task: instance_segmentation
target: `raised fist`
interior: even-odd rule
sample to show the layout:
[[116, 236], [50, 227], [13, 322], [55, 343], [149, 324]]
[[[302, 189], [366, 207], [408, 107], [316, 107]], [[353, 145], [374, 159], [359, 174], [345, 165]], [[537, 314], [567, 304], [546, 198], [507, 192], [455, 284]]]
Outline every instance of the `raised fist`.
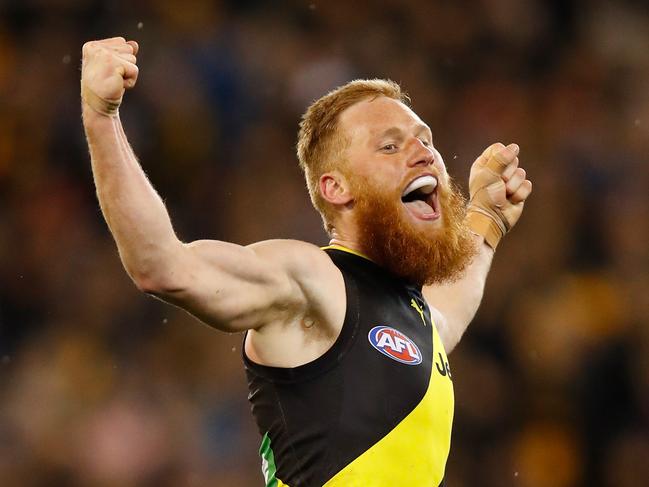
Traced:
[[532, 190], [532, 182], [526, 179], [526, 171], [520, 167], [518, 158], [519, 148], [515, 143], [506, 147], [500, 143], [496, 143], [487, 148], [479, 158], [472, 165], [469, 182], [470, 200], [467, 212], [467, 224], [474, 232], [484, 236], [487, 243], [495, 249], [501, 239], [516, 223], [522, 214], [524, 203]]
[[125, 90], [133, 88], [137, 82], [138, 72], [137, 61], [136, 57], [139, 47], [136, 41], [126, 41], [122, 36], [98, 41], [91, 41], [84, 44], [82, 52], [82, 62], [81, 95], [83, 102], [98, 113], [109, 116], [115, 116], [121, 103]]

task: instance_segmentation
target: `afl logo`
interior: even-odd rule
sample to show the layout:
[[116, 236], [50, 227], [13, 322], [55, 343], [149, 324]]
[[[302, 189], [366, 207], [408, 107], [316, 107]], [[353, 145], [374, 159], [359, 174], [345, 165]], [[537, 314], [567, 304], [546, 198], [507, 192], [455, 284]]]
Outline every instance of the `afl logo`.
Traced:
[[396, 361], [409, 365], [419, 365], [422, 361], [422, 355], [416, 344], [406, 336], [397, 330], [393, 328], [385, 326], [376, 326], [369, 331], [368, 338], [372, 346], [381, 353]]

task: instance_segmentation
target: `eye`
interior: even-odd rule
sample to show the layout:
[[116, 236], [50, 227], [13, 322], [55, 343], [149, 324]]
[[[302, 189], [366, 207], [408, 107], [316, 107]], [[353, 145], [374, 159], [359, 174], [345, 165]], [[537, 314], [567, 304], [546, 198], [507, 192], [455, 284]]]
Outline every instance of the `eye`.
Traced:
[[432, 147], [432, 143], [425, 139], [419, 139], [422, 144], [426, 147]]
[[387, 144], [381, 147], [381, 150], [384, 151], [392, 152], [398, 149], [397, 145], [392, 143], [391, 144]]

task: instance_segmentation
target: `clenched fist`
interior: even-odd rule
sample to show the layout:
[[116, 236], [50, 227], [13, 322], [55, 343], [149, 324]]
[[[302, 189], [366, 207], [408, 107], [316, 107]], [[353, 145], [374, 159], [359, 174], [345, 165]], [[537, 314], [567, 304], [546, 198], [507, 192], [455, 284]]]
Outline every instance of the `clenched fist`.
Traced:
[[466, 218], [467, 224], [471, 230], [484, 237], [486, 242], [495, 250], [500, 240], [516, 223], [521, 215], [525, 201], [532, 191], [532, 182], [526, 179], [526, 171], [518, 166], [519, 162], [518, 158], [519, 148], [515, 143], [506, 147], [500, 143], [496, 143], [487, 148], [479, 158], [472, 165], [469, 182], [470, 200]]
[[98, 41], [91, 41], [84, 44], [82, 54], [81, 96], [84, 103], [98, 113], [111, 117], [116, 115], [126, 89], [130, 89], [135, 86], [138, 75], [137, 61], [136, 57], [139, 47], [136, 41], [126, 41], [122, 36]]

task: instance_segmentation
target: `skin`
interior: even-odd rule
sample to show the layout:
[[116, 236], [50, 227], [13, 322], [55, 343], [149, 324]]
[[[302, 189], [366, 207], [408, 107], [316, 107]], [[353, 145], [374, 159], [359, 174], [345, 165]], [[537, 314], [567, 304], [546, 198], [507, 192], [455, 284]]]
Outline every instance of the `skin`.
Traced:
[[[399, 195], [414, 178], [427, 174], [437, 176], [440, 185], [448, 185], [448, 176], [444, 162], [434, 147], [431, 129], [409, 107], [398, 101], [387, 97], [380, 97], [359, 102], [343, 112], [339, 120], [341, 131], [351, 140], [345, 157], [356, 174], [389, 191], [397, 187]], [[478, 253], [460, 280], [450, 284], [426, 286], [422, 290], [448, 354], [454, 349], [476, 312], [482, 299], [486, 278], [495, 252], [477, 234], [474, 238]], [[320, 179], [320, 190], [325, 199], [336, 206], [339, 214], [333, 234], [332, 243], [356, 250], [363, 250], [355, 227], [353, 204], [354, 196], [345, 177], [337, 170], [323, 175]], [[525, 179], [525, 171], [518, 167], [517, 148], [514, 144], [508, 148], [497, 142], [489, 147], [473, 165], [476, 169], [494, 152], [501, 153], [505, 164], [497, 204], [506, 205], [508, 211], [518, 212], [511, 217], [513, 222], [517, 221], [522, 211], [522, 203], [531, 191], [531, 183]], [[442, 228], [443, 208], [439, 209], [442, 217], [432, 220], [423, 220], [414, 215], [399, 201], [394, 201], [400, 208], [402, 215], [423, 231], [430, 233], [432, 239]]]
[[[140, 290], [183, 308], [210, 326], [226, 332], [249, 331], [244, 349], [251, 359], [262, 364], [283, 367], [294, 367], [314, 360], [330, 348], [342, 329], [346, 306], [344, 282], [340, 272], [321, 248], [308, 243], [291, 240], [271, 240], [243, 246], [216, 240], [201, 240], [185, 244], [177, 238], [163, 202], [147, 179], [126, 139], [118, 114], [109, 117], [84, 100], [82, 112], [98, 199], [126, 270]], [[341, 128], [352, 140], [348, 155], [354, 171], [385, 186], [405, 185], [416, 175], [429, 171], [440, 176], [440, 184], [446, 184], [446, 170], [441, 159], [433, 149], [430, 129], [409, 109], [399, 102], [380, 97], [372, 101], [359, 102], [341, 114]], [[476, 236], [480, 251], [463, 277], [453, 285], [424, 288], [446, 350], [450, 352], [459, 340], [479, 305], [493, 252]], [[102, 100], [121, 101], [125, 90], [133, 88], [137, 80], [137, 43], [120, 38], [85, 43], [83, 51], [82, 83]], [[320, 190], [324, 198], [337, 209], [333, 242], [359, 251], [354, 224], [354, 195], [343, 175], [335, 171], [321, 176]], [[517, 168], [518, 160], [512, 146], [491, 145], [507, 163], [502, 175], [503, 197], [525, 198], [525, 178]], [[399, 135], [398, 150], [388, 144], [381, 135], [386, 128], [397, 128], [388, 135]], [[432, 233], [440, 229], [440, 220], [418, 221], [413, 223]], [[406, 218], [415, 218], [404, 208]]]
[[[433, 145], [431, 129], [406, 105], [385, 96], [373, 99], [364, 100], [350, 107], [340, 115], [339, 124], [341, 132], [347, 136], [350, 142], [345, 155], [350, 168], [364, 179], [372, 182], [375, 186], [391, 190], [398, 187], [400, 193], [414, 178], [428, 174], [438, 177], [441, 184], [448, 184], [448, 180], [445, 165]], [[341, 245], [356, 249], [362, 247], [357, 239], [352, 204], [354, 197], [344, 176], [339, 171], [323, 174], [320, 180], [320, 189], [326, 200], [337, 207], [339, 215], [336, 221], [332, 241]], [[405, 218], [409, 218], [413, 224], [434, 236], [434, 229], [438, 230], [442, 228], [442, 219], [422, 220], [407, 211], [405, 205], [399, 205]]]

